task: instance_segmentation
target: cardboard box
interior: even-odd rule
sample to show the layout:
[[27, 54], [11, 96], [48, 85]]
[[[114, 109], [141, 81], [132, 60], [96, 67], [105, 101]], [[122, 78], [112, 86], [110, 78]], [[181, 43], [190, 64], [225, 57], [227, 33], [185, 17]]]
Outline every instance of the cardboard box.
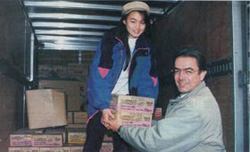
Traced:
[[65, 100], [65, 96], [63, 92], [57, 90], [49, 89], [39, 89], [37, 90], [30, 90], [26, 91], [27, 105], [29, 124], [29, 128], [32, 129], [42, 128], [60, 126], [67, 125]]
[[68, 143], [71, 144], [84, 144], [86, 140], [86, 132], [82, 129], [68, 129], [68, 136], [67, 134], [68, 139]]
[[35, 134], [42, 134], [44, 131], [44, 129], [32, 129], [32, 130], [27, 128], [24, 128], [17, 130], [13, 133], [10, 136], [10, 146], [15, 147], [31, 147], [32, 145], [32, 135]]
[[26, 147], [32, 146], [32, 135], [26, 134], [11, 134], [10, 137], [10, 146], [15, 147], [15, 146], [18, 147], [24, 147], [28, 146]]
[[112, 103], [111, 101], [110, 106], [112, 109], [119, 110], [124, 110], [134, 112], [140, 112], [153, 113], [154, 109], [154, 100], [153, 98], [141, 97], [136, 96], [120, 95], [113, 95], [112, 98]]
[[73, 112], [74, 122], [75, 123], [86, 123], [87, 119], [88, 119], [88, 115], [87, 112]]
[[40, 147], [40, 152], [71, 152], [70, 149], [70, 147], [42, 147], [41, 149]]
[[82, 82], [78, 81], [70, 81], [52, 80], [43, 80], [39, 81], [39, 88], [42, 89], [59, 89], [65, 92], [65, 93], [67, 97], [67, 111], [79, 111], [80, 109], [80, 107], [83, 101], [82, 100], [82, 95], [81, 88], [85, 87], [85, 86]]
[[38, 147], [9, 147], [8, 150], [8, 152], [40, 152]]
[[88, 66], [87, 64], [83, 64], [69, 63], [68, 66], [68, 75], [72, 75], [73, 76], [77, 75], [85, 77], [88, 75]]
[[115, 116], [118, 121], [119, 124], [126, 126], [134, 126], [146, 128], [151, 127], [152, 119], [152, 114], [150, 113], [138, 113], [126, 111], [119, 111], [117, 112], [118, 111], [114, 112]]
[[87, 124], [85, 123], [81, 124], [69, 124], [65, 127], [69, 129], [71, 128], [72, 129], [83, 129], [83, 130], [87, 128]]
[[72, 148], [71, 146], [71, 151], [69, 152], [82, 152], [83, 150], [83, 146], [73, 146]]
[[33, 135], [32, 144], [33, 147], [55, 147], [62, 146], [63, 144], [63, 139], [62, 135]]
[[65, 127], [58, 127], [54, 128], [47, 128], [45, 132], [44, 133], [44, 134], [49, 135], [62, 135], [63, 139], [63, 143], [66, 143], [67, 141], [66, 135], [66, 131]]
[[74, 123], [73, 122], [73, 112], [67, 112], [67, 120], [68, 124]]
[[154, 109], [154, 99], [150, 98], [141, 97], [133, 96], [117, 95], [119, 96], [112, 96], [112, 100], [110, 104], [110, 108], [118, 121], [119, 124], [127, 126], [134, 126], [146, 128], [151, 127], [152, 118], [152, 114]]
[[113, 152], [113, 143], [111, 142], [104, 142], [103, 141], [102, 146], [100, 150], [100, 152]]

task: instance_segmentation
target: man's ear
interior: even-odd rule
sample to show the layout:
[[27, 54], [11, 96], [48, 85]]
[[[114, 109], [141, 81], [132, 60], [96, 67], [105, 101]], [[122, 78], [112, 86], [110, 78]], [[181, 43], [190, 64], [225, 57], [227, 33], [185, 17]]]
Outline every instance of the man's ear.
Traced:
[[124, 20], [123, 19], [123, 24], [126, 25], [126, 21]]
[[201, 71], [200, 74], [200, 79], [201, 81], [204, 80], [205, 77], [207, 73], [207, 71]]

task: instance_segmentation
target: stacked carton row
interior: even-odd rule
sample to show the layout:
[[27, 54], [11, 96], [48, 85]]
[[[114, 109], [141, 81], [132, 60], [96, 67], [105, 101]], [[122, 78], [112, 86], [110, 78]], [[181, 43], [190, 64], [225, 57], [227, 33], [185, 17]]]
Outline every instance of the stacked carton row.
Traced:
[[152, 115], [154, 110], [154, 99], [150, 98], [133, 96], [120, 95], [118, 96], [114, 95], [112, 98], [112, 102], [110, 104], [110, 108], [118, 121], [120, 125], [130, 126], [134, 126], [147, 128], [151, 126], [152, 119]]
[[73, 63], [69, 63], [66, 65], [39, 65], [38, 69], [39, 73], [39, 77], [45, 79], [59, 79], [57, 78], [64, 79], [68, 79], [77, 80], [85, 82], [88, 74], [88, 70], [89, 64], [81, 64]]
[[[78, 152], [82, 151], [86, 138], [86, 128], [87, 112], [80, 111], [75, 107], [80, 107], [79, 101], [74, 102], [74, 99], [79, 99], [72, 96], [80, 95], [77, 93], [72, 91], [73, 87], [78, 86], [74, 81], [70, 86], [67, 82], [58, 82], [43, 81], [40, 85], [41, 89], [33, 90], [28, 90], [26, 93], [29, 125], [29, 129], [24, 130], [20, 130], [10, 135], [10, 143], [9, 152]], [[137, 97], [133, 96], [113, 96], [110, 106], [118, 121], [122, 125], [145, 127], [150, 127], [151, 123], [154, 104], [154, 100], [150, 98]], [[106, 134], [101, 151], [102, 152], [109, 152], [113, 151], [112, 138]]]
[[[36, 90], [30, 90], [26, 92], [27, 103], [29, 124], [29, 128], [19, 130], [14, 133], [10, 135], [10, 143], [9, 152], [82, 152], [83, 147], [86, 140], [86, 128], [87, 112], [77, 111], [68, 111], [66, 97], [65, 92], [60, 89], [38, 89]], [[107, 136], [101, 150], [103, 152], [111, 152], [113, 148], [111, 140], [110, 142]]]
[[26, 129], [19, 130], [14, 133], [10, 135], [10, 143], [9, 152], [82, 152], [83, 146], [84, 145], [77, 145], [73, 146], [69, 144], [68, 144], [67, 140], [68, 132], [63, 128], [65, 127], [62, 127], [58, 128], [40, 129], [36, 130]]
[[[86, 123], [77, 123], [74, 122], [65, 126], [49, 128], [37, 129], [21, 129], [17, 131], [10, 135], [10, 143], [9, 152], [82, 152], [83, 147], [86, 140]], [[105, 135], [103, 144], [100, 152], [112, 152], [113, 148], [112, 140], [111, 136]], [[87, 118], [86, 117], [77, 117], [77, 119], [72, 119], [82, 122]], [[87, 113], [85, 112], [76, 112], [78, 116], [80, 115], [83, 116]], [[72, 112], [74, 116], [74, 112]]]

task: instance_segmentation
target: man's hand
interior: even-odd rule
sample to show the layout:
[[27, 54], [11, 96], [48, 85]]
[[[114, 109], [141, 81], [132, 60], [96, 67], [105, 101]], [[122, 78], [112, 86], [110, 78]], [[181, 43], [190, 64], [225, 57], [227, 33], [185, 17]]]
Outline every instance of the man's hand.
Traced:
[[112, 130], [116, 132], [118, 132], [118, 130], [120, 126], [117, 121], [117, 120], [114, 119], [114, 115], [112, 114], [110, 109], [104, 109], [102, 112], [102, 117], [101, 121], [102, 123], [107, 129]]
[[119, 129], [121, 125], [117, 123], [119, 122], [115, 119], [112, 120], [108, 121], [106, 124], [106, 128], [115, 132], [118, 132], [118, 128]]
[[115, 118], [114, 117], [110, 109], [104, 109], [102, 110], [102, 114], [101, 123], [106, 127], [107, 127], [107, 123], [111, 120]]

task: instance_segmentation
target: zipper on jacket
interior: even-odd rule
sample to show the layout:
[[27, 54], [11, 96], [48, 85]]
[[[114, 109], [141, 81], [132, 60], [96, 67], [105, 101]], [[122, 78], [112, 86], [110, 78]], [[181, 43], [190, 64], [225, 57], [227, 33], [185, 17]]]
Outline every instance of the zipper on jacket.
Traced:
[[[119, 76], [117, 73], [114, 83], [112, 85], [114, 89], [115, 84], [116, 84], [119, 78], [120, 73], [121, 75], [122, 66], [123, 68], [122, 61], [121, 59], [119, 65], [119, 71], [120, 69], [119, 74]], [[123, 57], [124, 44], [121, 39], [118, 38], [118, 37], [114, 37], [121, 43], [121, 47], [120, 54], [121, 52], [121, 57]]]
[[149, 49], [147, 48], [138, 48], [134, 50], [131, 56], [131, 60], [128, 69], [129, 67], [128, 72], [128, 85], [129, 95], [130, 93], [130, 82], [131, 76], [130, 78], [131, 72], [130, 70], [132, 69], [130, 69], [132, 62], [133, 59], [135, 54], [137, 53], [135, 52], [138, 52], [140, 50], [145, 50], [149, 51]]

